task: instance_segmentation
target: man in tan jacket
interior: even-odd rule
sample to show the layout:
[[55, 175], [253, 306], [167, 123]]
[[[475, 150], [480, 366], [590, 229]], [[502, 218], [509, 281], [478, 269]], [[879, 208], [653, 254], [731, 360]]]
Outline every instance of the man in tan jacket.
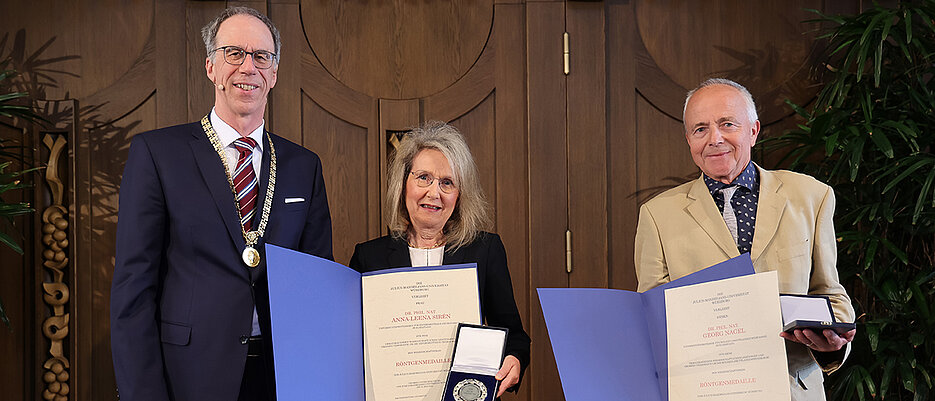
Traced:
[[[701, 177], [660, 194], [641, 206], [635, 244], [635, 263], [641, 292], [749, 251], [756, 272], [778, 271], [780, 292], [787, 294], [828, 295], [837, 321], [854, 322], [854, 311], [849, 298], [839, 281], [836, 266], [836, 247], [833, 217], [835, 198], [831, 188], [811, 177], [793, 172], [765, 170], [751, 162], [751, 151], [760, 129], [752, 96], [743, 86], [727, 79], [709, 79], [687, 94], [683, 117], [686, 138], [694, 161], [703, 172]], [[789, 366], [789, 378], [793, 400], [825, 400], [822, 371], [830, 373], [838, 368], [847, 356], [855, 330], [839, 335], [832, 330], [817, 331], [796, 329], [792, 334], [784, 333]]]

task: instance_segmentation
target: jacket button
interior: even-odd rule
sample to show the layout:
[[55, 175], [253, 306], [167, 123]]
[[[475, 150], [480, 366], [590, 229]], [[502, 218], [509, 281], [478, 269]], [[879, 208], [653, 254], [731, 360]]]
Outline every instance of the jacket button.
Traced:
[[247, 344], [249, 337], [245, 335], [244, 335], [240, 337], [240, 340], [241, 344]]

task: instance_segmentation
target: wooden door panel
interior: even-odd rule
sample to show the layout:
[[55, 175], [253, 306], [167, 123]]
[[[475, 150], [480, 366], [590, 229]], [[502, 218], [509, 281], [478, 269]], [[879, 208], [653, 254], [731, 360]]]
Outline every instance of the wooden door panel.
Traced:
[[675, 186], [691, 179], [698, 170], [691, 158], [681, 122], [674, 120], [660, 111], [642, 97], [637, 97], [637, 119], [638, 123], [636, 129], [640, 134], [637, 140], [636, 151], [638, 155], [635, 167], [638, 179], [638, 199], [641, 204], [664, 190]]
[[713, 75], [730, 77], [745, 85], [752, 93], [763, 95], [775, 91], [763, 105], [767, 115], [774, 109], [785, 109], [783, 104], [765, 104], [787, 97], [797, 101], [808, 99], [814, 91], [803, 84], [808, 81], [806, 62], [812, 47], [817, 23], [806, 24], [801, 21], [817, 17], [809, 9], [823, 9], [823, 2], [816, 0], [800, 0], [784, 2], [751, 2], [739, 0], [720, 0], [713, 2], [646, 1], [635, 5], [636, 23], [649, 54], [665, 74], [682, 87], [692, 88], [703, 79]]
[[492, 0], [478, 1], [400, 2], [324, 2], [307, 0], [301, 2], [301, 10], [309, 44], [330, 74], [349, 88], [375, 98], [398, 99], [422, 98], [442, 91], [469, 70], [484, 49], [493, 19], [493, 4]]
[[110, 291], [114, 260], [119, 192], [120, 184], [131, 138], [135, 134], [156, 128], [157, 96], [150, 96], [128, 113], [112, 121], [98, 121], [85, 115], [85, 122], [92, 122], [96, 127], [87, 131], [87, 135], [76, 139], [76, 153], [85, 157], [76, 158], [74, 192], [76, 211], [86, 207], [90, 213], [78, 213], [74, 229], [77, 242], [75, 266], [76, 290], [73, 294], [75, 335], [78, 352], [75, 359], [75, 391], [83, 399], [112, 399], [116, 397], [116, 385], [112, 370], [100, 368], [112, 366], [110, 340]]
[[[495, 148], [498, 156], [495, 161], [496, 181], [495, 197], [490, 200], [495, 213], [495, 225], [507, 251], [515, 298], [526, 329], [530, 330], [530, 300], [528, 223], [529, 209], [528, 182], [528, 141], [525, 74], [525, 39], [524, 6], [520, 4], [496, 4], [493, 32], [487, 50], [493, 54], [493, 76], [496, 83], [494, 112]], [[530, 385], [523, 385], [517, 398], [529, 400]]]
[[[461, 131], [467, 142], [477, 167], [480, 182], [490, 206], [492, 222], [496, 222], [495, 200], [497, 199], [496, 174], [496, 159], [498, 155], [495, 146], [495, 98], [494, 94], [491, 94], [475, 108], [454, 120], [450, 122]], [[495, 232], [497, 227], [491, 227]]]
[[368, 133], [367, 128], [357, 126], [337, 118], [323, 109], [308, 96], [303, 96], [301, 101], [303, 121], [302, 135], [304, 139], [303, 146], [316, 152], [321, 159], [332, 222], [334, 260], [343, 264], [348, 263], [359, 238], [366, 238], [368, 234], [368, 222], [372, 213], [379, 213], [379, 209], [373, 211], [369, 206], [371, 193], [366, 189], [372, 186], [368, 178], [368, 170], [373, 168], [366, 158], [359, 157], [360, 149], [367, 149]]
[[567, 228], [568, 175], [565, 130], [567, 126], [565, 98], [566, 86], [562, 68], [562, 38], [564, 30], [565, 9], [563, 3], [526, 3], [527, 39], [527, 74], [529, 172], [529, 281], [530, 318], [528, 331], [534, 342], [531, 355], [531, 363], [524, 386], [528, 386], [531, 400], [559, 400], [563, 394], [545, 325], [535, 289], [542, 287], [568, 287], [568, 279], [565, 269], [565, 232]]
[[616, 1], [607, 3], [605, 19], [613, 22], [607, 24], [607, 117], [608, 208], [609, 246], [609, 288], [636, 290], [637, 283], [633, 262], [633, 245], [638, 217], [632, 212], [639, 207], [635, 194], [637, 187], [637, 172], [632, 163], [637, 159], [636, 99], [637, 93], [635, 89], [637, 62], [631, 53], [624, 50], [633, 48], [633, 42], [638, 39], [636, 29], [633, 24], [616, 22], [632, 20], [633, 4]]
[[569, 276], [569, 287], [608, 287], [607, 167], [606, 90], [604, 5], [600, 3], [585, 3], [571, 2], [566, 5], [565, 27], [574, 50], [570, 58], [570, 73], [567, 77], [567, 120], [569, 229], [572, 233], [572, 272]]

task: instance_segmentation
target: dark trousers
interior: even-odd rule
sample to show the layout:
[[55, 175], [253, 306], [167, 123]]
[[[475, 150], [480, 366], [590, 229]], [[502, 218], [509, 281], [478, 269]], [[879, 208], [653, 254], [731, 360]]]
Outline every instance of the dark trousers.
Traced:
[[272, 360], [262, 337], [252, 337], [248, 339], [248, 353], [238, 401], [275, 401], [275, 385]]

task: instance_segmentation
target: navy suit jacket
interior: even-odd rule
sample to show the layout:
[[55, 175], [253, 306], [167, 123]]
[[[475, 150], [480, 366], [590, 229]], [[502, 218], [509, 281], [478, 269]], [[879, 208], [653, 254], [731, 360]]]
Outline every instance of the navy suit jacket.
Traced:
[[[121, 185], [114, 274], [111, 292], [111, 341], [118, 390], [122, 400], [237, 400], [247, 353], [242, 337], [251, 335], [254, 302], [263, 334], [270, 331], [265, 255], [257, 268], [246, 268], [240, 257], [245, 245], [231, 189], [219, 157], [198, 122], [142, 133], [133, 138]], [[266, 233], [256, 248], [263, 254], [265, 242], [332, 259], [331, 223], [320, 160], [313, 152], [267, 132], [275, 146], [278, 164], [275, 190]], [[269, 175], [270, 148], [265, 137], [255, 228], [258, 224]]]
[[[529, 363], [530, 349], [530, 339], [523, 328], [514, 297], [511, 279], [508, 267], [505, 249], [498, 234], [483, 232], [474, 241], [452, 252], [444, 252], [443, 261], [445, 265], [476, 262], [483, 319], [488, 325], [509, 328], [505, 354], [515, 356], [521, 363], [520, 383], [524, 372]], [[384, 236], [357, 245], [348, 266], [362, 273], [382, 269], [412, 266], [407, 241], [389, 236]], [[517, 391], [519, 382], [509, 390]]]

